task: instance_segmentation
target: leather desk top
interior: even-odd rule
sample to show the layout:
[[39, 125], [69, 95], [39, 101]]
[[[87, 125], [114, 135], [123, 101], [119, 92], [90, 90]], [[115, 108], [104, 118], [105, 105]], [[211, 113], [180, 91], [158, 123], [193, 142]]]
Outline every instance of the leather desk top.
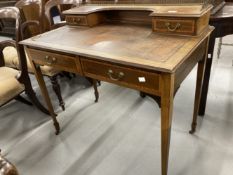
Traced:
[[201, 36], [197, 37], [177, 36], [156, 34], [151, 31], [151, 27], [130, 25], [121, 25], [101, 25], [93, 28], [81, 27], [73, 27], [65, 26], [21, 42], [21, 44], [34, 47], [53, 50], [75, 55], [88, 57], [92, 58], [135, 66], [142, 68], [144, 68], [166, 72], [173, 72], [189, 55], [209, 33], [211, 29]]

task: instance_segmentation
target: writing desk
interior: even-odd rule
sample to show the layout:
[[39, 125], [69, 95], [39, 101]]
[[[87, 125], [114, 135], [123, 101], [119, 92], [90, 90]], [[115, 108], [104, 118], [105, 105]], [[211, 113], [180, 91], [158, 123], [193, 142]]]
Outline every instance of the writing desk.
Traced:
[[80, 74], [84, 76], [115, 84], [143, 92], [152, 96], [157, 97], [161, 100], [161, 148], [162, 170], [162, 175], [167, 175], [171, 128], [172, 122], [173, 102], [174, 94], [182, 82], [187, 76], [196, 64], [198, 63], [196, 90], [193, 118], [196, 118], [198, 111], [202, 84], [207, 52], [209, 36], [213, 29], [208, 27], [198, 36], [180, 36], [160, 34], [156, 33], [151, 30], [151, 25], [144, 25], [124, 23], [113, 23], [109, 22], [100, 24], [93, 27], [79, 26], [65, 26], [21, 42], [24, 46], [27, 53], [32, 64], [41, 90], [48, 107], [58, 134], [59, 130], [59, 126], [43, 79], [39, 65], [48, 65], [63, 70]]

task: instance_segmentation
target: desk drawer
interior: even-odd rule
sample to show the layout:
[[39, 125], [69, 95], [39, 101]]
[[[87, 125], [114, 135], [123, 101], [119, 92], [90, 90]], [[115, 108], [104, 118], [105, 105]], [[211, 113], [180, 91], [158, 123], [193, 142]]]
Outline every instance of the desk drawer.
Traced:
[[68, 25], [80, 25], [83, 26], [81, 25], [86, 26], [88, 25], [87, 17], [85, 16], [70, 15], [69, 15], [67, 16], [66, 17], [66, 21]]
[[127, 87], [137, 89], [139, 90], [157, 95], [159, 92], [159, 74], [153, 73], [148, 72], [137, 69], [130, 68], [122, 66], [114, 65], [110, 63], [107, 63], [90, 60], [85, 58], [81, 58], [81, 62], [83, 70], [84, 75], [92, 78], [106, 81], [117, 84], [126, 86]]
[[51, 66], [59, 70], [60, 70], [77, 73], [81, 73], [81, 67], [80, 63], [79, 58], [74, 56], [74, 57], [56, 53], [49, 52], [32, 49], [27, 49], [32, 59], [36, 64], [43, 65]]
[[154, 18], [153, 21], [153, 30], [156, 32], [167, 33], [171, 33], [185, 35], [194, 35], [195, 33], [195, 20], [184, 20], [172, 19]]

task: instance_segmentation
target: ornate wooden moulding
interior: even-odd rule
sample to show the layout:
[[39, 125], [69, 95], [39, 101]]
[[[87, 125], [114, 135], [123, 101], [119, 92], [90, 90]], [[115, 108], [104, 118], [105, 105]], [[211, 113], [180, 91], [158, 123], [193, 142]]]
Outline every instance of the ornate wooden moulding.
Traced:
[[198, 36], [202, 33], [208, 28], [210, 12], [212, 5], [208, 4], [179, 4], [181, 5], [173, 4], [166, 5], [158, 4], [118, 4], [104, 4], [99, 5], [95, 4], [89, 4], [74, 8], [64, 12], [66, 19], [68, 25], [79, 26], [87, 26], [92, 27], [98, 24], [103, 23], [111, 22], [112, 23], [116, 22], [137, 24], [151, 25], [154, 32], [166, 34], [173, 34], [194, 36]]

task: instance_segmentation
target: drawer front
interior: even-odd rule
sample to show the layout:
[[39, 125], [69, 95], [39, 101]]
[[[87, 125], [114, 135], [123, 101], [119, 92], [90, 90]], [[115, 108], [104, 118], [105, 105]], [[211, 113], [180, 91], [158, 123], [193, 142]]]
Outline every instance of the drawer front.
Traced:
[[66, 21], [68, 25], [75, 25], [79, 26], [79, 25], [83, 26], [87, 26], [88, 24], [86, 16], [79, 16], [73, 15], [69, 15], [67, 16], [66, 17]]
[[168, 19], [153, 19], [153, 28], [155, 32], [170, 33], [178, 34], [189, 35], [195, 35], [195, 20], [186, 20]]
[[31, 57], [31, 58], [36, 64], [43, 65], [51, 66], [59, 70], [67, 71], [77, 73], [81, 73], [81, 66], [79, 58], [74, 56], [75, 57], [60, 54], [43, 51], [32, 49], [27, 49]]
[[109, 63], [100, 62], [86, 59], [87, 58], [81, 58], [81, 62], [83, 70], [84, 75], [92, 78], [110, 82], [113, 83], [125, 86], [131, 88], [141, 90], [141, 91], [157, 95], [159, 95], [159, 74], [147, 72], [142, 70], [125, 67], [120, 66], [116, 65], [113, 65]]

